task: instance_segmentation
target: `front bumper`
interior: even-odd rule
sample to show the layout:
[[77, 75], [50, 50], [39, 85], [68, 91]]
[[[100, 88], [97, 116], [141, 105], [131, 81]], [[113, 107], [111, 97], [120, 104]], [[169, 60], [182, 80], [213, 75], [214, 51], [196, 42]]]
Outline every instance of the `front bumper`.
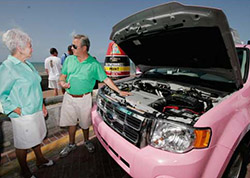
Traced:
[[211, 148], [209, 149], [193, 150], [189, 152], [181, 154], [172, 153], [154, 148], [150, 146], [147, 146], [141, 149], [138, 148], [126, 140], [117, 133], [106, 124], [99, 115], [96, 110], [96, 104], [92, 111], [92, 121], [94, 130], [96, 135], [100, 142], [114, 160], [130, 175], [135, 178], [153, 178], [151, 177], [165, 178], [184, 177], [188, 178], [209, 177], [217, 177], [211, 172], [207, 175], [203, 175], [205, 168], [212, 150]]

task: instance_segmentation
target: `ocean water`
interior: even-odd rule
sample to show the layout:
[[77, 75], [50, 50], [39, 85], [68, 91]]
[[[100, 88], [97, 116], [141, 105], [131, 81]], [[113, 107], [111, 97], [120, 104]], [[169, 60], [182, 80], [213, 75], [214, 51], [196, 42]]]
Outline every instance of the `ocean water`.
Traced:
[[[46, 73], [45, 70], [44, 66], [44, 62], [31, 62], [36, 69], [40, 74], [45, 74]], [[1, 64], [3, 62], [0, 62], [0, 66]], [[101, 63], [103, 67], [103, 65], [105, 64]]]
[[[39, 73], [45, 73], [44, 64], [44, 62], [31, 62]], [[3, 62], [0, 62], [0, 66], [2, 63]]]
[[[31, 62], [39, 73], [42, 74], [46, 74], [44, 66], [44, 62]], [[135, 72], [135, 67], [133, 63], [131, 63], [130, 68], [131, 75], [132, 74], [136, 73]], [[100, 62], [103, 67], [104, 65], [104, 63], [102, 62]], [[0, 64], [1, 66], [1, 61]]]
[[39, 73], [42, 74], [46, 73], [45, 70], [44, 66], [44, 62], [31, 62]]
[[[42, 74], [45, 73], [44, 62], [31, 62], [34, 66], [38, 72]], [[101, 63], [102, 66], [104, 66], [104, 63]]]

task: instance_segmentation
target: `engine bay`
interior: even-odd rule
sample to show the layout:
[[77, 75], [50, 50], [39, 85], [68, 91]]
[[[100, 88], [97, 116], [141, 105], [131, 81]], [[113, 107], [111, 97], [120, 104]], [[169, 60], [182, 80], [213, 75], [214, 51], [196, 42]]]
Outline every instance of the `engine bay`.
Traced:
[[180, 122], [193, 125], [199, 118], [203, 114], [216, 105], [222, 98], [218, 95], [214, 93], [206, 92], [199, 89], [193, 87], [189, 87], [174, 83], [170, 82], [161, 82], [153, 80], [145, 79], [135, 79], [135, 80], [119, 83], [117, 83], [118, 88], [123, 91], [129, 91], [132, 95], [126, 97], [122, 97], [118, 94], [106, 86], [101, 91], [112, 100], [130, 109], [142, 114], [149, 113], [162, 118]]

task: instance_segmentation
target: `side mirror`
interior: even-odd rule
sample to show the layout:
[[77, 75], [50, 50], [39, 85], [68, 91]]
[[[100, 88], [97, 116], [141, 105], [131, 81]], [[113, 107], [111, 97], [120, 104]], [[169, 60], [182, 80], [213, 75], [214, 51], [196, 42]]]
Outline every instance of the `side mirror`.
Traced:
[[247, 44], [250, 45], [250, 40], [248, 40]]

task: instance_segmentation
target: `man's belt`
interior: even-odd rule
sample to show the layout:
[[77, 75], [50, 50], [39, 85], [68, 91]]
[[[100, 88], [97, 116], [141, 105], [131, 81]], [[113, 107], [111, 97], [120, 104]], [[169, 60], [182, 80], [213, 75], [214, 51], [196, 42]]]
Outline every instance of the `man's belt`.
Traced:
[[76, 98], [85, 96], [86, 95], [90, 94], [90, 92], [87, 92], [87, 93], [79, 95], [75, 95], [67, 93], [69, 94], [69, 95]]

